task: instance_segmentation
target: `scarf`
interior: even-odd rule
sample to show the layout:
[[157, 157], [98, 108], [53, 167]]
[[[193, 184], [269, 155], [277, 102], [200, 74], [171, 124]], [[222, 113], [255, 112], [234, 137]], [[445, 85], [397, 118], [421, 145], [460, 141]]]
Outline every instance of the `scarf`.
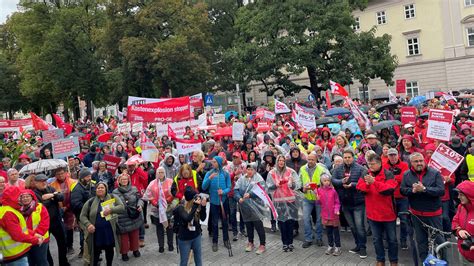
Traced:
[[24, 205], [20, 207], [20, 211], [24, 217], [29, 217], [31, 214], [35, 209], [36, 205], [36, 201], [32, 200], [29, 205]]

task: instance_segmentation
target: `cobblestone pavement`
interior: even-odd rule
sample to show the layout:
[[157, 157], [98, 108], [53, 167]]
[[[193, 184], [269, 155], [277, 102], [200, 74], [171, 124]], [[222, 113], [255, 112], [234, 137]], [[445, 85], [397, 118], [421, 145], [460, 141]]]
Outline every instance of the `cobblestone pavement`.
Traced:
[[[375, 255], [371, 237], [368, 238], [367, 248], [368, 256], [366, 259], [360, 259], [357, 255], [347, 252], [354, 244], [352, 236], [350, 232], [341, 232], [341, 238], [343, 253], [337, 257], [324, 254], [326, 247], [319, 247], [313, 245], [305, 249], [301, 248], [302, 242], [302, 231], [295, 241], [295, 248], [294, 252], [283, 252], [279, 233], [272, 233], [267, 230], [267, 251], [261, 255], [257, 255], [253, 252], [245, 252], [244, 249], [247, 242], [246, 238], [242, 237], [238, 241], [232, 242], [233, 257], [228, 257], [228, 251], [223, 245], [221, 235], [220, 238], [219, 249], [216, 253], [211, 251], [211, 240], [208, 235], [207, 228], [203, 226], [202, 251], [204, 265], [312, 265], [375, 265]], [[176, 265], [179, 261], [179, 256], [176, 251], [168, 252], [165, 246], [165, 253], [158, 253], [158, 246], [155, 231], [155, 226], [150, 223], [150, 228], [146, 230], [145, 248], [140, 249], [142, 256], [139, 258], [135, 258], [129, 253], [130, 261], [124, 262], [116, 255], [114, 259], [113, 265], [138, 265], [142, 266], [151, 265]], [[82, 260], [76, 257], [79, 251], [79, 235], [76, 231], [75, 236], [75, 254], [68, 256], [72, 265], [83, 265]], [[399, 250], [399, 265], [413, 265], [410, 250]], [[51, 250], [53, 257], [57, 263], [57, 247], [54, 238], [51, 242]], [[255, 233], [255, 244], [258, 245], [258, 237]], [[326, 235], [323, 240], [326, 242]], [[104, 261], [101, 265], [105, 265]]]

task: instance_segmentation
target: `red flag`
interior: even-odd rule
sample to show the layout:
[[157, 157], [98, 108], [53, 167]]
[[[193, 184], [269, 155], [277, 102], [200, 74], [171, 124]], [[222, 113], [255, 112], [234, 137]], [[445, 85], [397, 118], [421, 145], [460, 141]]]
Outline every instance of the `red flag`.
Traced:
[[49, 130], [50, 128], [46, 121], [45, 121], [38, 116], [33, 112], [30, 112], [31, 117], [33, 126], [35, 130]]
[[56, 123], [56, 126], [59, 128], [63, 129], [65, 133], [65, 135], [69, 135], [72, 131], [73, 130], [73, 126], [70, 124], [64, 122], [61, 118], [61, 117], [56, 114], [52, 114], [53, 117]]
[[347, 97], [349, 96], [348, 93], [343, 86], [333, 81], [330, 81], [330, 85], [332, 94], [337, 95], [344, 96], [342, 97]]
[[168, 137], [172, 140], [176, 140], [177, 138], [176, 134], [170, 126], [169, 124], [168, 126]]
[[328, 110], [332, 108], [331, 106], [331, 102], [329, 92], [330, 91], [326, 90], [326, 102]]

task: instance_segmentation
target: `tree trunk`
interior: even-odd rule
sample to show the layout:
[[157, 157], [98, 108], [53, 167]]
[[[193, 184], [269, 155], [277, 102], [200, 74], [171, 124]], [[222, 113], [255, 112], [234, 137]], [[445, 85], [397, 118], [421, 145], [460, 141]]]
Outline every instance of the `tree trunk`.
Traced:
[[320, 97], [320, 89], [318, 86], [318, 82], [316, 72], [316, 68], [313, 66], [307, 66], [307, 70], [310, 83], [310, 92], [316, 97]]
[[170, 88], [168, 82], [166, 80], [162, 80], [161, 93], [160, 97], [163, 98], [167, 98], [171, 95], [169, 95], [170, 91]]
[[8, 119], [12, 120], [14, 116], [13, 109], [10, 107], [8, 111]]
[[[77, 121], [80, 117], [80, 108], [79, 99], [77, 95], [73, 95], [72, 103], [73, 107], [73, 117], [74, 121]], [[69, 113], [67, 113], [67, 117], [69, 118]], [[65, 117], [66, 119], [66, 115], [65, 113]]]
[[92, 121], [93, 121], [92, 112], [92, 101], [88, 100], [90, 101], [86, 101], [86, 112], [87, 118], [88, 118]]
[[[68, 123], [70, 120], [69, 109], [65, 107], [63, 113], [64, 118], [64, 122]], [[74, 107], [73, 107], [74, 109], [76, 108]], [[54, 118], [53, 121], [55, 121]], [[74, 115], [75, 117], [75, 114]]]

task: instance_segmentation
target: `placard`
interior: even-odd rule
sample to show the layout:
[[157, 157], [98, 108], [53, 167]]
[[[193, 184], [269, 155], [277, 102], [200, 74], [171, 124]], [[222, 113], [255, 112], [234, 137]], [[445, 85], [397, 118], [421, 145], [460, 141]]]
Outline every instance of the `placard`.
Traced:
[[119, 133], [123, 133], [125, 132], [127, 133], [131, 131], [131, 124], [129, 123], [119, 123], [121, 124], [117, 124], [117, 130]]
[[178, 154], [187, 154], [191, 153], [195, 151], [201, 150], [202, 146], [202, 143], [198, 141], [190, 141], [189, 143], [185, 142], [176, 142], [176, 147]]
[[171, 98], [164, 101], [139, 105], [134, 105], [128, 106], [127, 116], [127, 120], [133, 122], [178, 122], [188, 120], [191, 118], [190, 111], [190, 97], [188, 96], [177, 98]]
[[430, 160], [428, 166], [432, 167], [440, 171], [441, 175], [445, 177], [451, 176], [457, 169], [464, 159], [464, 157], [444, 144], [442, 142], [432, 155]]
[[400, 80], [396, 80], [396, 93], [406, 93], [406, 80], [404, 79]]
[[143, 122], [138, 122], [140, 123], [134, 123], [132, 126], [132, 132], [139, 132], [143, 131]]
[[245, 127], [244, 123], [239, 123], [237, 122], [232, 124], [232, 140], [237, 141], [243, 141], [244, 133], [244, 127]]
[[110, 155], [105, 154], [103, 158], [103, 161], [105, 161], [107, 165], [107, 170], [114, 175], [115, 175], [119, 165], [122, 159], [121, 157], [117, 157]]
[[225, 114], [214, 114], [212, 117], [212, 124], [216, 124], [225, 123]]
[[52, 130], [42, 131], [42, 138], [44, 143], [48, 143], [54, 140], [56, 140], [64, 138], [64, 130], [62, 129], [54, 129]]
[[426, 136], [429, 138], [436, 139], [444, 141], [450, 141], [451, 135], [451, 130], [454, 116], [454, 112], [450, 111], [441, 110], [435, 109], [431, 109], [429, 112], [428, 126]]
[[416, 107], [412, 106], [405, 106], [400, 108], [401, 118], [401, 122], [403, 125], [408, 124], [409, 124], [416, 125], [417, 111]]
[[63, 158], [74, 155], [80, 153], [80, 147], [78, 139], [78, 137], [75, 137], [71, 138], [67, 138], [51, 141], [52, 146], [53, 158]]

